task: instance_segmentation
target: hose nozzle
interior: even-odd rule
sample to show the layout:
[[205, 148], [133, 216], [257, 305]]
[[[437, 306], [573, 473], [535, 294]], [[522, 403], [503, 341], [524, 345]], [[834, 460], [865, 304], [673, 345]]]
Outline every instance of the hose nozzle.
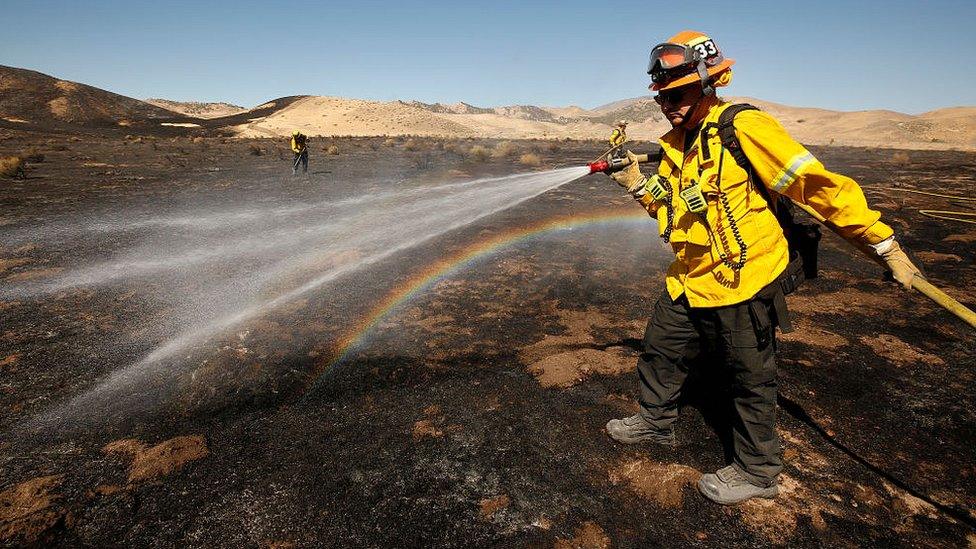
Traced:
[[[620, 170], [630, 165], [632, 161], [627, 157], [620, 157], [595, 162], [588, 164], [590, 170], [589, 174], [600, 172], [609, 174]], [[637, 162], [660, 161], [661, 156], [659, 152], [654, 154], [640, 154], [636, 156]]]

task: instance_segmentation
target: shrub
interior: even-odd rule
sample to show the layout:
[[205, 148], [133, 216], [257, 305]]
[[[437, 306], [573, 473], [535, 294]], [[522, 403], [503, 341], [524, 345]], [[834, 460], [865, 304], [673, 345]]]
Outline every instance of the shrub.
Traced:
[[11, 156], [9, 157], [0, 157], [0, 177], [13, 178], [25, 178], [25, 164], [22, 158], [15, 156]]
[[29, 151], [21, 155], [21, 158], [25, 161], [32, 163], [40, 163], [44, 161], [45, 155], [41, 153], [36, 149], [30, 149]]
[[248, 148], [250, 154], [255, 156], [259, 156], [264, 153], [263, 149], [256, 143], [251, 143]]
[[547, 145], [547, 150], [550, 152], [557, 152], [561, 149], [558, 143], [554, 141], [550, 141]]
[[906, 165], [910, 163], [910, 157], [908, 153], [904, 151], [899, 151], [892, 154], [891, 159], [891, 163], [898, 165]]
[[508, 141], [502, 141], [496, 145], [492, 154], [497, 158], [513, 157], [517, 155], [519, 151], [515, 145]]
[[522, 165], [529, 166], [539, 166], [542, 164], [542, 160], [538, 154], [532, 153], [525, 153], [520, 156], [519, 161]]
[[337, 145], [333, 144], [325, 148], [324, 150], [327, 155], [334, 156], [338, 156], [339, 154], [339, 149]]
[[403, 146], [405, 150], [410, 151], [417, 151], [422, 150], [422, 146], [419, 142], [412, 138], [410, 138], [405, 142]]
[[476, 161], [480, 162], [484, 162], [491, 156], [491, 152], [485, 147], [481, 145], [475, 145], [469, 150], [469, 154], [470, 158]]
[[394, 147], [398, 142], [396, 139], [392, 138], [387, 138], [383, 143], [384, 148], [385, 147]]

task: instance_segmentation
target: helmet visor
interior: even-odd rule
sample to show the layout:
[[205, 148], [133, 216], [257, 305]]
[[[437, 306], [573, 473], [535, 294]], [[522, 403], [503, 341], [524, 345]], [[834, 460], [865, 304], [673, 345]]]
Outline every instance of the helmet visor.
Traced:
[[694, 50], [683, 45], [667, 43], [663, 43], [656, 46], [651, 50], [647, 74], [652, 74], [656, 71], [668, 71], [690, 63], [694, 61]]
[[694, 71], [696, 58], [694, 49], [678, 44], [664, 43], [656, 46], [651, 50], [648, 68], [648, 73], [651, 77], [652, 82], [657, 84], [664, 83], [689, 74]]

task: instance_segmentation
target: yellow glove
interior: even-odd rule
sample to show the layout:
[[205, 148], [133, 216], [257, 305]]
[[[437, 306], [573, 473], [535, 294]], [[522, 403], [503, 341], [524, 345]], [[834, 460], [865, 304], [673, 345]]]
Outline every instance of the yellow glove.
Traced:
[[892, 277], [906, 289], [912, 289], [912, 281], [915, 276], [923, 277], [921, 271], [914, 265], [906, 254], [901, 248], [897, 241], [891, 240], [890, 244], [885, 251], [879, 254], [886, 262], [892, 274]]
[[630, 160], [630, 164], [622, 170], [610, 174], [610, 177], [622, 187], [626, 189], [628, 193], [634, 194], [642, 190], [646, 181], [646, 177], [641, 173], [637, 157], [634, 153], [627, 151], [626, 156]]

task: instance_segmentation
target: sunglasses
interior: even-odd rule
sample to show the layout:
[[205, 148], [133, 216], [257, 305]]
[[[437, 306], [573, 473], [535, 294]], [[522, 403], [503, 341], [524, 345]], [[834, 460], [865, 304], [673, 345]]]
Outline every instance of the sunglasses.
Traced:
[[654, 96], [653, 99], [660, 105], [667, 103], [674, 105], [680, 104], [691, 90], [687, 88], [678, 88], [671, 90], [663, 91]]

